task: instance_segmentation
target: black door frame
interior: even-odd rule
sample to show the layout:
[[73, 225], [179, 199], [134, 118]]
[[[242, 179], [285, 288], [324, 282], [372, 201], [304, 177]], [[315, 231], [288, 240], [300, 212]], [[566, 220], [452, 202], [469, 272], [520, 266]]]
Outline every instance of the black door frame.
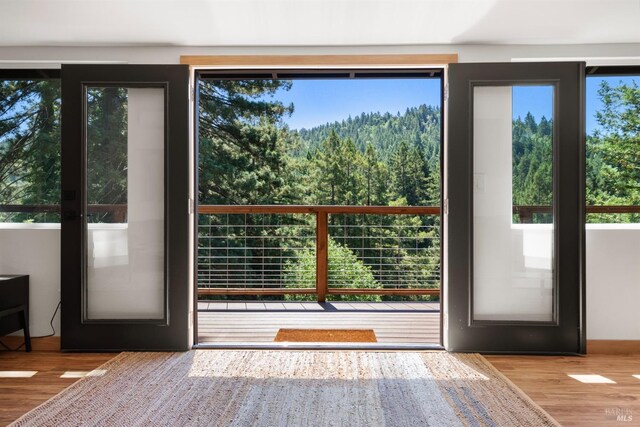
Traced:
[[[189, 224], [188, 204], [189, 200], [189, 67], [184, 65], [63, 65], [61, 73], [62, 81], [62, 143], [61, 153], [62, 165], [61, 178], [62, 186], [61, 209], [61, 347], [62, 351], [178, 350], [187, 350], [189, 346]], [[87, 86], [110, 87], [149, 87], [164, 88], [165, 97], [165, 314], [162, 320], [88, 320], [86, 314], [86, 265], [87, 259], [86, 230], [86, 91]]]
[[[447, 314], [448, 320], [447, 351], [476, 351], [496, 353], [586, 353], [585, 258], [585, 240], [584, 173], [585, 157], [584, 104], [585, 64], [581, 62], [562, 63], [473, 63], [451, 64], [449, 68], [449, 121], [446, 153], [447, 161], [445, 174], [447, 182], [448, 212], [447, 218], [448, 296]], [[552, 322], [478, 321], [473, 319], [473, 91], [475, 86], [498, 86], [516, 84], [552, 84], [557, 88], [554, 99], [553, 190], [554, 228], [554, 310]]]

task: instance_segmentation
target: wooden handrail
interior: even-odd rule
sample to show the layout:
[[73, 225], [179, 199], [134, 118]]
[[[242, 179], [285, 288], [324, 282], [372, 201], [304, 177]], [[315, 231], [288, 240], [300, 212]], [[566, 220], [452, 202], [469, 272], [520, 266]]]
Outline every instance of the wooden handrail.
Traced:
[[[640, 213], [640, 206], [620, 205], [613, 205], [609, 206], [603, 205], [590, 205], [585, 208], [587, 214], [635, 214]], [[533, 214], [540, 213], [553, 213], [553, 207], [549, 205], [544, 206], [540, 205], [513, 205], [513, 213], [519, 215], [521, 223], [531, 223], [533, 219]]]
[[60, 205], [23, 205], [11, 204], [9, 205], [0, 205], [0, 212], [15, 213], [60, 213]]
[[[112, 214], [112, 222], [121, 223], [127, 222], [128, 205], [124, 204], [91, 204], [87, 206], [87, 214], [103, 213]], [[15, 213], [61, 213], [61, 205], [46, 205], [42, 204], [38, 205], [14, 205], [0, 205], [0, 212]]]
[[[358, 206], [310, 205], [199, 205], [197, 213], [204, 214], [260, 214], [269, 213], [292, 214], [315, 214], [321, 212], [332, 214], [362, 214], [405, 215], [409, 214], [420, 215], [440, 215], [440, 207], [436, 206]], [[586, 213], [591, 214], [602, 213], [607, 214], [640, 213], [640, 206], [620, 205], [591, 205], [586, 207]], [[535, 213], [552, 213], [552, 206], [532, 205], [513, 205], [513, 213], [525, 216]]]
[[346, 206], [324, 205], [199, 205], [198, 209], [198, 213], [203, 214], [260, 214], [270, 213], [291, 214], [316, 214], [320, 213], [331, 214], [373, 214], [396, 215], [405, 215], [409, 214], [418, 215], [440, 215], [440, 208], [436, 206]]

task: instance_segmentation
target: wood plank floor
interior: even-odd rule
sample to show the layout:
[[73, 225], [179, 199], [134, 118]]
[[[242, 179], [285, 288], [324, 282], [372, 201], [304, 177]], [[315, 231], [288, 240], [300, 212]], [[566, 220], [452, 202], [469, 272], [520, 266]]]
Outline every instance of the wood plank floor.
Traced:
[[[485, 356], [493, 365], [564, 426], [587, 427], [628, 426], [640, 426], [640, 354], [616, 355], [595, 354], [584, 357], [540, 356]], [[616, 383], [582, 383], [567, 375], [600, 375]], [[618, 421], [618, 415], [627, 416]]]
[[[114, 357], [113, 353], [106, 354], [94, 353], [65, 353], [45, 351], [35, 351], [28, 353], [21, 351], [0, 351], [0, 426], [5, 426], [19, 417], [57, 394], [78, 380], [78, 373], [91, 371]], [[27, 371], [37, 371], [32, 377], [22, 378], [4, 378], [5, 376], [18, 374]], [[66, 373], [69, 378], [60, 378]]]
[[[640, 355], [631, 355], [589, 355], [585, 357], [529, 356], [485, 356], [489, 361], [564, 426], [604, 427], [609, 426], [640, 426], [640, 379], [632, 376], [640, 374]], [[38, 372], [31, 378], [0, 378], [0, 426], [4, 426], [64, 389], [77, 379], [60, 377], [65, 371], [88, 371], [96, 368], [114, 356], [114, 354], [63, 354], [58, 352], [36, 351], [29, 353], [0, 351], [0, 372], [33, 370]], [[567, 376], [569, 374], [581, 374], [602, 375], [612, 380], [616, 384], [583, 384]], [[616, 421], [615, 412], [627, 414], [627, 421]]]
[[420, 345], [440, 343], [440, 322], [439, 303], [426, 302], [335, 302], [320, 304], [313, 302], [218, 302], [198, 302], [198, 344], [259, 343], [272, 343], [279, 329], [283, 328], [320, 329], [373, 329], [380, 344], [409, 344]]

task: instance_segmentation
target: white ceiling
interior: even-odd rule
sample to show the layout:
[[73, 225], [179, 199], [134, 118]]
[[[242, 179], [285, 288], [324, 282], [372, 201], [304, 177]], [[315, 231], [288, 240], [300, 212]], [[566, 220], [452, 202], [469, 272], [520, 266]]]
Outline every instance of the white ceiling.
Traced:
[[559, 44], [640, 43], [640, 0], [276, 0], [3, 0], [0, 4], [0, 46], [119, 46], [128, 45], [179, 46], [335, 46], [453, 44]]

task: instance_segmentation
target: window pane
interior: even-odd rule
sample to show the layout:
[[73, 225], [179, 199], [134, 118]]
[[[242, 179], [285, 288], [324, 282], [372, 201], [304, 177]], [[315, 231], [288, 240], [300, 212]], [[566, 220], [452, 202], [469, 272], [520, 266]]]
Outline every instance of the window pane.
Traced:
[[165, 105], [164, 90], [160, 88], [130, 88], [94, 87], [87, 90], [87, 313], [86, 318], [93, 320], [116, 319], [163, 319], [165, 306], [164, 221], [164, 109]]
[[484, 321], [551, 321], [553, 317], [553, 267], [552, 154], [552, 124], [553, 86], [495, 86], [497, 87], [474, 87], [473, 156], [474, 182], [473, 201], [473, 319]]
[[0, 80], [0, 222], [59, 222], [60, 173], [60, 83], [57, 79], [50, 80]]
[[587, 93], [586, 100], [587, 126], [586, 203], [588, 207], [587, 223], [640, 223], [640, 89], [638, 85], [640, 76], [617, 76], [611, 77], [593, 76], [587, 78]]

